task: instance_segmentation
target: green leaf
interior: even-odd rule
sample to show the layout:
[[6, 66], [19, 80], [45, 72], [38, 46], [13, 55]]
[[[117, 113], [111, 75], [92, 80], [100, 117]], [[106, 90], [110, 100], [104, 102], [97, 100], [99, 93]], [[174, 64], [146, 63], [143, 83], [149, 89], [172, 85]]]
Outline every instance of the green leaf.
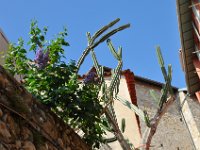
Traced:
[[43, 40], [45, 39], [43, 35], [42, 35], [39, 37], [41, 41], [45, 41]]
[[44, 27], [43, 30], [45, 32], [49, 31], [48, 30], [48, 27]]
[[67, 46], [69, 46], [69, 43], [67, 42], [63, 39], [62, 41], [62, 45]]

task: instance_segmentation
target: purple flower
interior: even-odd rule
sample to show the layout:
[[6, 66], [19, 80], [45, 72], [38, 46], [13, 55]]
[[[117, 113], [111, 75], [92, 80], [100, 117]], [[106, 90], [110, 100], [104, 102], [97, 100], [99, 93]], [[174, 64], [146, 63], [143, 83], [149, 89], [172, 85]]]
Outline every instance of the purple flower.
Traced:
[[48, 62], [49, 60], [49, 49], [43, 56], [43, 61]]
[[96, 73], [94, 72], [89, 72], [84, 79], [83, 82], [86, 84], [95, 82]]
[[44, 53], [43, 53], [42, 49], [38, 49], [40, 50], [37, 50], [36, 55], [35, 62], [38, 63], [42, 62]]
[[45, 68], [49, 60], [49, 50], [44, 54], [43, 50], [41, 49], [40, 49], [36, 52], [36, 56], [35, 61], [39, 68], [41, 69]]

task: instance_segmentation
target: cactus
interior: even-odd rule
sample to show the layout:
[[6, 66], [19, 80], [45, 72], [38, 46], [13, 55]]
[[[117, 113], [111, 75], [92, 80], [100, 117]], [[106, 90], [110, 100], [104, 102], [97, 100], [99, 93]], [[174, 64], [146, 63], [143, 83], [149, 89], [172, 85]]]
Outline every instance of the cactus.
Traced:
[[126, 124], [125, 119], [124, 117], [121, 121], [121, 130], [123, 134], [125, 132]]
[[108, 39], [110, 37], [118, 32], [130, 27], [130, 24], [127, 24], [119, 27], [115, 29], [114, 29], [101, 37], [98, 41], [95, 42], [96, 39], [107, 30], [114, 25], [120, 20], [118, 17], [117, 19], [113, 21], [96, 32], [93, 37], [90, 38], [92, 39], [90, 39], [88, 47], [83, 51], [83, 53], [79, 59], [77, 63], [77, 74], [79, 70], [81, 65], [83, 62], [85, 58], [89, 53], [90, 51], [96, 47], [101, 43]]
[[[115, 25], [121, 19], [116, 19], [96, 32], [92, 37], [89, 32], [87, 33], [88, 45], [88, 46], [84, 51], [82, 55], [77, 63], [77, 74], [80, 68], [80, 67], [84, 60], [86, 56], [90, 53], [92, 58], [93, 64], [96, 70], [98, 78], [100, 79], [100, 83], [101, 95], [100, 99], [104, 102], [105, 106], [103, 110], [102, 115], [105, 113], [105, 117], [106, 117], [109, 123], [112, 128], [113, 132], [116, 135], [112, 138], [110, 139], [106, 139], [104, 140], [108, 142], [112, 142], [117, 139], [121, 145], [123, 149], [129, 150], [131, 149], [125, 138], [123, 136], [122, 132], [119, 128], [119, 126], [117, 122], [117, 118], [115, 114], [115, 111], [113, 107], [114, 98], [112, 97], [116, 97], [119, 91], [119, 85], [121, 76], [121, 72], [123, 64], [122, 57], [122, 48], [120, 47], [119, 46], [118, 51], [116, 51], [110, 39], [109, 38], [116, 33], [129, 27], [130, 27], [130, 24], [127, 24], [120, 27], [112, 30], [106, 34], [101, 37], [100, 36], [111, 27]], [[112, 71], [112, 75], [111, 82], [109, 86], [106, 85], [104, 78], [104, 70], [103, 66], [99, 65], [98, 61], [95, 54], [94, 48], [106, 40], [107, 40], [107, 45], [114, 57], [118, 62], [118, 63], [117, 67], [113, 70]], [[125, 123], [126, 122], [122, 121], [122, 128], [124, 132], [125, 128]], [[98, 42], [96, 39], [99, 38]]]
[[[101, 94], [100, 101], [104, 103], [104, 108], [101, 114], [103, 118], [105, 117], [110, 127], [104, 127], [110, 132], [114, 132], [114, 137], [105, 140], [105, 142], [112, 142], [118, 140], [122, 148], [128, 150], [135, 149], [134, 146], [130, 146], [130, 145], [124, 137], [122, 133], [125, 131], [125, 120], [122, 120], [121, 126], [121, 130], [120, 130], [115, 113], [113, 106], [114, 101], [117, 100], [119, 101], [137, 114], [146, 124], [150, 129], [149, 135], [147, 136], [146, 143], [146, 149], [149, 149], [152, 138], [156, 131], [156, 129], [160, 119], [166, 111], [168, 107], [167, 103], [171, 104], [174, 100], [173, 94], [173, 90], [171, 86], [172, 74], [172, 69], [171, 65], [168, 65], [168, 70], [166, 70], [160, 47], [157, 47], [156, 50], [161, 70], [164, 77], [165, 83], [162, 89], [160, 98], [158, 99], [152, 90], [150, 93], [158, 105], [158, 110], [154, 117], [150, 119], [147, 111], [143, 110], [132, 104], [126, 100], [118, 96], [120, 80], [121, 76], [121, 72], [123, 64], [122, 57], [122, 47], [119, 47], [117, 52], [111, 41], [110, 37], [119, 31], [123, 30], [131, 26], [128, 24], [124, 25], [112, 30], [106, 34], [103, 33], [116, 24], [120, 19], [116, 19], [96, 32], [92, 37], [88, 31], [87, 35], [88, 43], [88, 47], [84, 51], [77, 63], [77, 74], [86, 56], [90, 53], [92, 58], [93, 64], [96, 70], [97, 75], [100, 80], [99, 85]], [[114, 57], [118, 62], [118, 64], [116, 68], [112, 70], [111, 82], [109, 86], [105, 83], [104, 74], [104, 67], [99, 64], [95, 53], [94, 48], [104, 41], [106, 41], [109, 49]], [[105, 34], [102, 36], [100, 35]], [[96, 39], [99, 38], [99, 40]]]
[[[149, 150], [151, 142], [153, 137], [156, 132], [159, 122], [163, 115], [167, 112], [168, 108], [172, 105], [175, 100], [174, 94], [173, 91], [171, 84], [172, 76], [172, 69], [171, 65], [168, 65], [168, 70], [166, 70], [164, 63], [164, 62], [160, 48], [161, 47], [157, 47], [156, 50], [159, 64], [160, 64], [161, 69], [165, 82], [165, 83], [161, 91], [161, 95], [159, 100], [158, 101], [159, 105], [156, 113], [152, 119], [148, 120], [148, 116], [147, 118], [147, 122], [149, 122], [150, 132], [149, 130], [148, 136], [144, 137], [147, 138], [142, 140], [145, 141], [146, 148], [144, 149]], [[156, 101], [157, 101], [157, 99], [154, 94], [151, 94]]]
[[168, 75], [166, 69], [164, 65], [164, 62], [160, 47], [158, 46], [156, 49], [158, 59], [161, 69], [162, 73], [164, 77], [165, 82], [166, 82], [162, 90], [162, 94], [160, 98], [159, 105], [160, 110], [162, 109], [163, 105], [166, 101], [168, 94], [169, 91], [172, 96], [173, 94], [173, 90], [171, 86], [172, 70], [172, 69], [171, 65], [168, 65]]

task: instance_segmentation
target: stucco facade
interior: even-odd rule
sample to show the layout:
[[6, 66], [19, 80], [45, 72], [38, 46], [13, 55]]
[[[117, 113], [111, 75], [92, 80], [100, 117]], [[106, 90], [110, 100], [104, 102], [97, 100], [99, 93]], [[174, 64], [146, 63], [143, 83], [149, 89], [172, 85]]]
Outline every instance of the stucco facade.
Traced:
[[[139, 128], [135, 113], [126, 106], [124, 105], [119, 101], [115, 100], [114, 103], [114, 107], [118, 121], [119, 126], [121, 125], [121, 121], [124, 117], [126, 124], [125, 132], [123, 133], [124, 137], [130, 141], [135, 147], [139, 147], [141, 139], [140, 129]], [[119, 96], [125, 99], [131, 103], [132, 103], [129, 92], [128, 87], [125, 76], [123, 74], [120, 81], [119, 92]], [[120, 145], [117, 140], [117, 142], [109, 143], [110, 147], [114, 150], [122, 150], [121, 146]], [[109, 85], [111, 80], [110, 76], [105, 78], [107, 84]], [[107, 137], [113, 137], [113, 134], [110, 134], [108, 133]]]
[[[165, 150], [178, 150], [176, 149], [186, 150], [195, 149], [195, 148], [191, 134], [182, 114], [182, 107], [179, 103], [179, 92], [177, 88], [173, 88], [176, 96], [176, 100], [172, 106], [169, 110], [163, 117], [160, 122], [156, 133], [153, 138], [151, 145], [151, 149], [154, 150], [160, 149]], [[114, 107], [120, 125], [120, 120], [124, 117], [126, 120], [126, 129], [128, 129], [124, 134], [124, 136], [129, 138], [130, 142], [133, 143], [136, 148], [143, 148], [142, 140], [142, 136], [144, 136], [148, 128], [142, 119], [140, 119], [138, 126], [137, 123], [136, 115], [125, 106], [122, 105], [120, 101], [115, 101]], [[159, 98], [161, 94], [162, 83], [161, 83], [140, 77], [136, 76], [134, 79], [134, 87], [136, 91], [136, 95], [137, 103], [138, 107], [143, 110], [147, 110], [148, 114], [153, 117], [157, 109], [157, 105], [150, 94], [151, 89], [156, 93], [156, 97]], [[200, 129], [200, 120], [199, 116], [200, 112], [199, 107], [197, 101], [193, 101], [189, 96], [186, 100], [190, 106], [192, 114], [196, 123], [197, 128]], [[124, 98], [130, 102], [131, 102], [130, 94], [128, 88], [126, 78], [122, 75], [120, 86], [120, 91], [119, 96]], [[112, 149], [121, 149], [121, 148], [118, 142], [110, 144]], [[107, 82], [109, 84], [110, 78], [106, 77]], [[141, 134], [138, 132], [141, 128]]]
[[[174, 92], [176, 97], [176, 100], [169, 110], [162, 118], [157, 129], [157, 131], [153, 138], [151, 145], [151, 149], [155, 150], [159, 149], [166, 150], [178, 150], [176, 149], [186, 150], [195, 149], [194, 140], [191, 135], [191, 131], [188, 126], [188, 122], [184, 120], [186, 119], [182, 112], [187, 112], [184, 107], [184, 103], [180, 104], [179, 92], [177, 88], [173, 87]], [[142, 110], [146, 110], [151, 118], [154, 116], [158, 108], [156, 103], [150, 94], [151, 89], [156, 93], [156, 97], [159, 98], [161, 94], [161, 91], [163, 84], [155, 81], [138, 76], [134, 76], [134, 75], [130, 70], [122, 71], [122, 75], [119, 88], [119, 96], [136, 105]], [[144, 147], [142, 139], [148, 129], [142, 119], [137, 120], [137, 115], [127, 107], [118, 101], [114, 101], [114, 107], [118, 121], [119, 125], [121, 124], [121, 119], [125, 117], [126, 123], [126, 130], [124, 134], [125, 138], [129, 139], [130, 142], [133, 143], [136, 148], [140, 148]], [[194, 101], [187, 97], [186, 101], [188, 105], [190, 105], [191, 110], [194, 121], [191, 127], [194, 127], [194, 122], [198, 131], [200, 128], [200, 118], [198, 117], [200, 113], [198, 102]], [[103, 147], [100, 149], [105, 150], [114, 149], [121, 150], [121, 146], [118, 142], [114, 142], [109, 144], [110, 148], [106, 147]], [[111, 76], [109, 69], [105, 69], [105, 79], [108, 85], [109, 85], [111, 79], [110, 74]], [[112, 137], [114, 136], [108, 133], [107, 137]]]

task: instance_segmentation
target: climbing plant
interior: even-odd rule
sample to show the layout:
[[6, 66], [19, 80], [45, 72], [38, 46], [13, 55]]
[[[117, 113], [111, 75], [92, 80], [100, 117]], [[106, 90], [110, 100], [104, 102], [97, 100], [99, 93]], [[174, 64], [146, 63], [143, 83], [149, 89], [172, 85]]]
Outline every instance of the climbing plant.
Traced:
[[[45, 27], [42, 31], [38, 26], [36, 21], [32, 21], [29, 34], [30, 35], [30, 39], [27, 47], [21, 37], [16, 44], [11, 44], [6, 58], [5, 66], [11, 74], [16, 76], [25, 87], [39, 100], [46, 105], [67, 123], [71, 125], [75, 130], [83, 130], [83, 139], [92, 147], [99, 147], [100, 143], [103, 142], [103, 137], [104, 131], [101, 127], [102, 121], [100, 115], [103, 109], [98, 98], [99, 86], [95, 84], [85, 84], [79, 81], [76, 73], [77, 71], [77, 67], [75, 61], [70, 61], [69, 63], [65, 63], [64, 51], [64, 47], [69, 46], [69, 44], [66, 40], [67, 34], [67, 30], [65, 29], [57, 35], [55, 39], [48, 41], [45, 38], [46, 32], [49, 30]], [[27, 53], [32, 51], [36, 58], [32, 59], [27, 57]], [[23, 48], [26, 46], [28, 49]]]
[[[162, 89], [160, 99], [156, 99], [152, 92], [152, 96], [157, 100], [159, 106], [154, 118], [150, 119], [147, 112], [142, 110], [130, 103], [126, 100], [118, 96], [121, 73], [123, 64], [122, 55], [122, 47], [116, 49], [109, 38], [118, 32], [130, 27], [130, 24], [124, 25], [109, 31], [120, 19], [116, 19], [93, 34], [87, 33], [88, 45], [78, 61], [71, 61], [67, 64], [64, 55], [64, 47], [69, 46], [69, 44], [66, 40], [67, 34], [66, 28], [53, 39], [49, 41], [46, 39], [47, 27], [40, 29], [37, 24], [37, 21], [32, 21], [29, 34], [29, 41], [26, 46], [22, 38], [18, 39], [18, 44], [11, 44], [6, 59], [5, 68], [14, 76], [18, 78], [24, 87], [25, 87], [39, 100], [46, 105], [62, 119], [77, 131], [80, 131], [82, 137], [90, 147], [94, 149], [100, 147], [101, 143], [108, 143], [118, 140], [122, 148], [126, 150], [136, 149], [133, 144], [129, 143], [123, 134], [126, 125], [124, 119], [122, 120], [121, 129], [119, 124], [117, 123], [117, 119], [113, 105], [116, 100], [121, 102], [130, 109], [134, 111], [146, 124], [149, 129], [147, 136], [145, 136], [144, 141], [145, 148], [149, 149], [152, 138], [156, 131], [156, 129], [161, 118], [171, 103], [175, 100], [171, 86], [172, 70], [170, 64], [167, 71], [165, 68], [160, 48], [157, 48], [157, 52], [162, 73], [166, 82]], [[105, 82], [104, 75], [104, 66], [100, 65], [95, 54], [95, 47], [99, 46], [102, 42], [106, 42], [111, 53], [118, 63], [115, 69], [112, 69], [112, 74], [111, 81], [109, 85]], [[78, 78], [78, 73], [81, 66], [88, 54], [91, 55], [95, 71], [90, 71], [81, 82]], [[108, 139], [103, 136], [109, 131], [113, 133], [113, 137]], [[36, 58], [32, 59], [27, 57], [27, 53], [32, 52]]]

